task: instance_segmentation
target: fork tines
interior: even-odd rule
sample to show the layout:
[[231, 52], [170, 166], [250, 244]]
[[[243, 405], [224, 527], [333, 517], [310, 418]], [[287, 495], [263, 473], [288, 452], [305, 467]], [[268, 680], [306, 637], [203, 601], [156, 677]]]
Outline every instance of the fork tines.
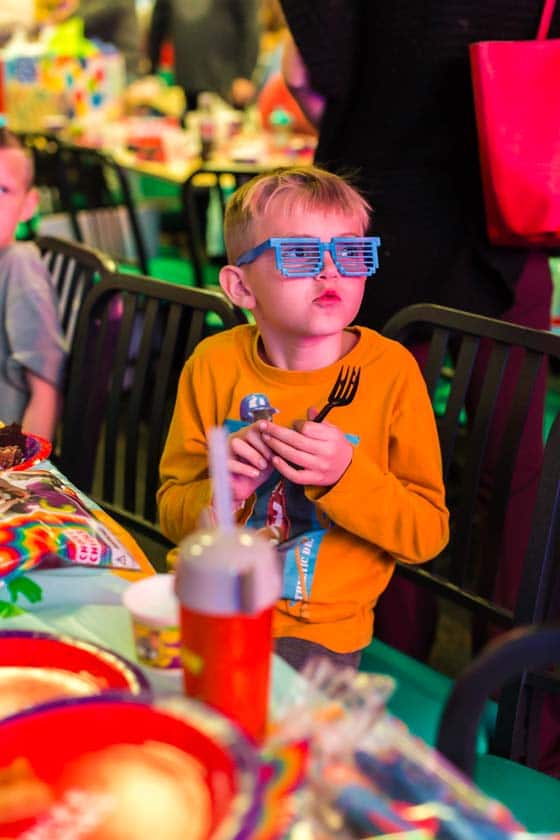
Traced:
[[358, 388], [361, 371], [361, 367], [342, 367], [339, 372], [337, 379], [329, 396], [329, 401], [336, 401], [337, 405], [346, 404], [352, 401]]

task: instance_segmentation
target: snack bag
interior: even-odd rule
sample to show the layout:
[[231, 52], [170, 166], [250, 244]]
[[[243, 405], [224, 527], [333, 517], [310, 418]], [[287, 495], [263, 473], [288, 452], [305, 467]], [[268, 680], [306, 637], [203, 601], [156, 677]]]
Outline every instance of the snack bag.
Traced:
[[80, 565], [135, 570], [141, 567], [106, 525], [97, 519], [76, 490], [58, 473], [51, 469], [36, 469], [26, 471], [11, 471], [0, 474], [0, 579], [7, 581], [36, 567], [51, 568], [66, 565]]

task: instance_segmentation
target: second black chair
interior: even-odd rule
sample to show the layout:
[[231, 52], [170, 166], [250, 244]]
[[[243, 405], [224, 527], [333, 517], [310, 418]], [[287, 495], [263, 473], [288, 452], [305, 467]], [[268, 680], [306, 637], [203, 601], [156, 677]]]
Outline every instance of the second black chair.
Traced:
[[65, 474], [135, 535], [139, 534], [168, 545], [157, 527], [156, 495], [159, 462], [169, 423], [182, 364], [197, 344], [208, 333], [207, 314], [216, 313], [225, 329], [245, 321], [242, 314], [232, 306], [220, 292], [180, 287], [144, 276], [115, 273], [105, 277], [91, 290], [81, 310], [72, 351], [57, 463]]

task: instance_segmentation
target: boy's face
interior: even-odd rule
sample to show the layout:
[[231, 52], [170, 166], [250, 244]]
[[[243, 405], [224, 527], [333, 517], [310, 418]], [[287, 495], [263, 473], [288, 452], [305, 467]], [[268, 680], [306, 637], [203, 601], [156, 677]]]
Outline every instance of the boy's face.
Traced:
[[[317, 276], [298, 278], [285, 277], [276, 267], [274, 253], [270, 248], [257, 257], [255, 261], [242, 267], [244, 279], [254, 298], [253, 312], [261, 333], [272, 332], [292, 339], [332, 335], [340, 332], [353, 321], [359, 309], [364, 291], [365, 277], [347, 277], [340, 274], [329, 253], [325, 251], [323, 268]], [[336, 236], [363, 236], [363, 231], [354, 217], [319, 210], [284, 214], [280, 207], [278, 213], [271, 211], [268, 217], [256, 221], [253, 226], [255, 246], [271, 237], [305, 236], [327, 241]]]
[[23, 153], [19, 149], [8, 148], [0, 150], [0, 248], [5, 247], [13, 241], [15, 230], [19, 222], [29, 219], [35, 210], [37, 203], [36, 191], [30, 188], [28, 183], [29, 173], [28, 163]]

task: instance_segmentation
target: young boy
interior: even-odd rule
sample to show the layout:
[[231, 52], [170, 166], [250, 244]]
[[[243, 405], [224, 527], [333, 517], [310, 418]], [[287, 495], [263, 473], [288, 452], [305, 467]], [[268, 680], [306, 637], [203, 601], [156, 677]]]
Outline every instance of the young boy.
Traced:
[[[206, 437], [209, 427], [224, 423], [229, 430], [231, 484], [238, 522], [275, 534], [284, 558], [284, 589], [275, 614], [276, 651], [298, 669], [312, 653], [325, 653], [338, 663], [358, 665], [362, 649], [371, 641], [374, 607], [394, 571], [395, 562], [420, 563], [438, 555], [448, 540], [448, 515], [444, 499], [439, 447], [433, 414], [422, 376], [412, 356], [403, 346], [363, 327], [349, 327], [359, 309], [366, 281], [370, 283], [377, 264], [377, 240], [365, 237], [370, 207], [345, 180], [312, 166], [257, 176], [232, 195], [226, 211], [224, 230], [229, 263], [220, 273], [220, 285], [233, 303], [252, 312], [257, 324], [237, 327], [202, 341], [184, 367], [179, 384], [176, 405], [161, 464], [162, 483], [158, 495], [162, 531], [177, 542], [196, 527], [200, 512], [212, 502]], [[341, 370], [359, 372], [358, 388], [350, 404], [334, 408], [323, 422], [312, 421], [326, 401]]]
[[0, 419], [6, 423], [21, 422], [24, 431], [35, 433], [50, 439], [54, 435], [59, 403], [59, 390], [63, 374], [66, 352], [57, 315], [55, 294], [38, 250], [32, 243], [13, 241], [17, 223], [30, 219], [36, 209], [38, 198], [36, 190], [32, 188], [33, 176], [32, 160], [15, 135], [0, 125]]

